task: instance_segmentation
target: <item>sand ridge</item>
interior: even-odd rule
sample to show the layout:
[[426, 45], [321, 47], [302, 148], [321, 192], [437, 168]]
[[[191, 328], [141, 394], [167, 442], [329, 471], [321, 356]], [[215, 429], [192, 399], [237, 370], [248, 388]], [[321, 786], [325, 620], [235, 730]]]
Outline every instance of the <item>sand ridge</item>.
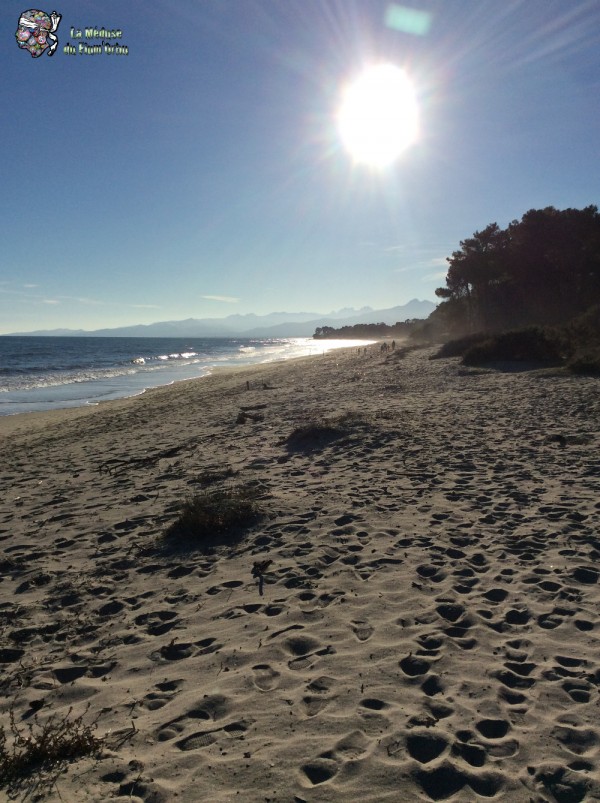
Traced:
[[[108, 736], [102, 758], [80, 760], [59, 777], [49, 799], [72, 801], [339, 801], [438, 800], [579, 801], [600, 799], [598, 702], [600, 678], [598, 559], [600, 555], [600, 380], [539, 372], [503, 373], [463, 369], [456, 359], [430, 361], [431, 350], [382, 354], [372, 346], [366, 356], [352, 350], [188, 382], [94, 409], [0, 423], [3, 500], [0, 509], [2, 719], [12, 706], [20, 723], [55, 712], [98, 715], [98, 734]], [[223, 483], [252, 483], [267, 516], [238, 544], [207, 554], [161, 550], [157, 538], [176, 517], [180, 501], [201, 487], [203, 475], [227, 465], [236, 475]], [[292, 431], [314, 416], [343, 423], [343, 433], [321, 440], [287, 440]], [[269, 559], [262, 596], [251, 570], [255, 561]]]

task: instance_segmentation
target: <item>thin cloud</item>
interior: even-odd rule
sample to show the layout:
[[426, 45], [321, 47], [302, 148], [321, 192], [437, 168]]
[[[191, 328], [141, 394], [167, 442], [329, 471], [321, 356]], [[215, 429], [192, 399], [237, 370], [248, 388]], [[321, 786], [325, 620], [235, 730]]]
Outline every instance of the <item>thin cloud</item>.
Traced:
[[61, 295], [57, 297], [62, 300], [76, 302], [81, 304], [95, 306], [104, 305], [104, 302], [98, 300], [85, 297], [76, 297], [64, 295]]
[[31, 293], [27, 293], [22, 289], [17, 290], [9, 288], [10, 282], [2, 282], [0, 285], [0, 292], [7, 295], [13, 295], [31, 297]]
[[129, 306], [133, 307], [131, 308], [142, 309], [160, 309], [160, 306], [155, 304], [133, 304]]
[[429, 272], [422, 276], [423, 281], [437, 280], [445, 280], [447, 273], [447, 263], [445, 257], [438, 257], [416, 262], [410, 265], [393, 269], [392, 273], [402, 273], [420, 271], [427, 269], [445, 267], [442, 271], [436, 270], [433, 272]]
[[41, 302], [47, 304], [59, 304], [63, 302], [67, 302], [81, 304], [89, 306], [97, 306], [104, 305], [105, 302], [87, 297], [79, 297], [68, 295], [57, 294], [54, 298], [44, 298], [42, 294], [38, 292], [30, 292], [41, 286], [33, 283], [19, 285], [19, 289], [11, 289], [2, 285], [10, 284], [7, 282], [0, 282], [0, 293], [21, 297], [24, 303], [29, 302], [36, 304]]
[[207, 300], [220, 302], [231, 303], [237, 303], [241, 300], [235, 297], [215, 295], [201, 295], [200, 298]]

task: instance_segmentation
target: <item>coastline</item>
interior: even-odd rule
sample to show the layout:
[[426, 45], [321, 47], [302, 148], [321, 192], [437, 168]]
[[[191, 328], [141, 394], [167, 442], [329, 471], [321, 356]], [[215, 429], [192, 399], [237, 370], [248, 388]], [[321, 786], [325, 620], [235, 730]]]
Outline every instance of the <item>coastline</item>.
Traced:
[[[516, 801], [593, 800], [600, 796], [598, 703], [600, 698], [600, 541], [600, 379], [464, 369], [456, 359], [430, 360], [432, 349], [382, 354], [376, 345], [365, 355], [353, 348], [281, 362], [228, 369], [97, 406], [0, 418], [0, 536], [3, 570], [0, 580], [2, 720], [13, 710], [18, 727], [55, 715], [97, 719], [97, 734], [105, 739], [99, 758], [83, 758], [58, 776], [46, 799], [89, 803], [111, 799], [153, 803], [236, 800], [316, 803], [492, 799]], [[234, 475], [223, 484], [255, 488], [265, 515], [241, 540], [210, 552], [161, 549], [161, 539], [185, 500], [226, 466]], [[252, 572], [254, 561], [270, 560], [261, 592]]]
[[[215, 366], [204, 376], [177, 380], [167, 384], [151, 387], [132, 395], [76, 407], [66, 407], [53, 410], [26, 412], [0, 416], [0, 439], [15, 432], [25, 432], [32, 428], [41, 429], [48, 425], [60, 424], [83, 418], [108, 408], [119, 409], [127, 409], [128, 405], [142, 399], [153, 398], [156, 393], [177, 391], [180, 385], [202, 383], [201, 387], [211, 387], [210, 382], [216, 380], [218, 384], [221, 377], [247, 373], [250, 380], [254, 374], [259, 378], [266, 367], [281, 366], [326, 358], [327, 354], [297, 357], [266, 363], [231, 366]], [[329, 355], [350, 351], [345, 347], [329, 353]]]
[[92, 406], [119, 399], [135, 397], [153, 388], [168, 386], [178, 382], [205, 377], [215, 370], [273, 363], [306, 356], [317, 356], [324, 351], [348, 347], [360, 341], [328, 340], [326, 344], [318, 345], [313, 338], [286, 338], [261, 340], [156, 338], [31, 338], [32, 343], [21, 337], [15, 347], [3, 345], [0, 356], [3, 367], [3, 379], [0, 390], [0, 418], [10, 415]]

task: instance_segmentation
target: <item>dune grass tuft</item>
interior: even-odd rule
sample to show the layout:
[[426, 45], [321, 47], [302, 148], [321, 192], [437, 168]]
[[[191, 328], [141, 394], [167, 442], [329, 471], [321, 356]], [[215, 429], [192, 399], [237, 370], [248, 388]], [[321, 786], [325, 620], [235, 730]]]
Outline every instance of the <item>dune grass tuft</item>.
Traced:
[[253, 526], [261, 517], [262, 512], [256, 488], [242, 485], [228, 488], [205, 489], [187, 499], [182, 506], [179, 516], [166, 532], [165, 537], [169, 543], [200, 548], [234, 540], [237, 535]]
[[0, 786], [6, 787], [11, 795], [26, 782], [35, 780], [38, 790], [45, 785], [51, 787], [68, 762], [97, 753], [103, 745], [103, 740], [95, 736], [96, 720], [89, 724], [83, 722], [84, 715], [71, 719], [72, 708], [63, 716], [53, 715], [41, 724], [37, 717], [20, 730], [16, 723], [13, 709], [9, 713], [10, 728], [8, 733], [0, 725]]
[[350, 411], [328, 418], [316, 417], [310, 418], [295, 428], [284, 441], [289, 451], [311, 451], [321, 449], [334, 442], [346, 439], [360, 431], [371, 429], [371, 423], [359, 413]]

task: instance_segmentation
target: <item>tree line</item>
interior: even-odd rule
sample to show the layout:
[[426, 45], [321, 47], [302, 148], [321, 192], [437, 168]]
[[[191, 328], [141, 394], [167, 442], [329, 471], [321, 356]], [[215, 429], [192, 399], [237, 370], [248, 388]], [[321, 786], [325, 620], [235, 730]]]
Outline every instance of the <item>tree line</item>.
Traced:
[[368, 340], [386, 338], [396, 338], [407, 337], [413, 330], [416, 325], [423, 322], [419, 319], [410, 319], [404, 322], [398, 322], [392, 325], [388, 325], [382, 322], [380, 323], [347, 325], [337, 328], [329, 326], [317, 327], [313, 336], [314, 339], [345, 339]]
[[514, 220], [503, 230], [495, 222], [460, 243], [460, 247], [447, 260], [446, 286], [436, 290], [436, 295], [443, 300], [429, 318], [430, 324], [449, 333], [482, 331], [495, 332], [528, 325], [560, 325], [572, 320], [600, 302], [600, 217], [597, 206], [591, 205], [581, 209], [558, 210], [552, 206], [526, 212], [520, 220]]

